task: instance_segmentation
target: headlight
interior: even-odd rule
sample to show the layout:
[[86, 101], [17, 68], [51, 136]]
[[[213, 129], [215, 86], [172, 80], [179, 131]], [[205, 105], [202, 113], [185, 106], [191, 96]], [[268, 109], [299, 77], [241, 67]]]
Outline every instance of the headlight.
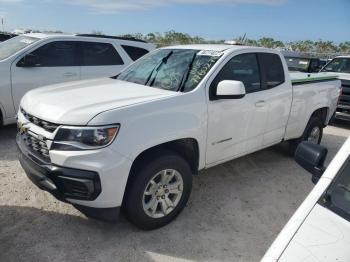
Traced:
[[59, 128], [57, 133], [55, 136], [53, 144], [51, 148], [53, 150], [83, 150], [96, 149], [101, 148], [107, 146], [112, 143], [117, 134], [119, 130], [120, 124], [116, 125], [105, 126], [87, 127], [73, 127], [65, 126]]

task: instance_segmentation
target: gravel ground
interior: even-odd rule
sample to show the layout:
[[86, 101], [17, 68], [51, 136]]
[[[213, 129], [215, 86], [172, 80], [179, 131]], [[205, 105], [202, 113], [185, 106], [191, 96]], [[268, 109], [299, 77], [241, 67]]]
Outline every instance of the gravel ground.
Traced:
[[[15, 126], [0, 128], [0, 260], [5, 262], [18, 261], [34, 262], [49, 261], [194, 261], [259, 261], [280, 230], [313, 187], [310, 174], [300, 168], [287, 154], [286, 144], [278, 145], [207, 170], [195, 177], [192, 194], [188, 205], [179, 217], [171, 224], [155, 231], [145, 232], [137, 229], [122, 218], [117, 224], [109, 224], [99, 221], [88, 219], [69, 205], [57, 201], [49, 194], [36, 188], [26, 177], [17, 160], [15, 141]], [[328, 147], [330, 152], [327, 161], [331, 159], [350, 134], [350, 125], [338, 122], [337, 127], [326, 127], [322, 144]]]

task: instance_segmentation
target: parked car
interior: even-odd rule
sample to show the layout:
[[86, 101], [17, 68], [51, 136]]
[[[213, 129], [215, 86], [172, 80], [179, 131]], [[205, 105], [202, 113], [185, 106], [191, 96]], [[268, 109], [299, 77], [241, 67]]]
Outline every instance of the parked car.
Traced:
[[317, 184], [286, 225], [271, 246], [262, 260], [262, 262], [270, 262], [275, 261], [292, 262], [307, 261], [311, 262], [350, 261], [349, 241], [350, 235], [350, 137], [348, 139], [329, 165], [325, 172], [324, 163], [327, 153], [327, 149], [319, 145], [304, 142], [299, 145], [296, 154], [296, 161], [308, 171], [312, 173], [312, 181]]
[[319, 71], [325, 63], [318, 58], [316, 58], [301, 54], [297, 52], [289, 51], [282, 51], [287, 63], [289, 71], [294, 71], [298, 72], [311, 73], [319, 72]]
[[332, 74], [336, 74], [342, 83], [342, 94], [340, 97], [335, 116], [336, 119], [340, 119], [350, 121], [350, 56], [339, 56], [332, 60], [322, 68], [321, 72], [331, 72]]
[[0, 33], [0, 42], [3, 42], [7, 40], [16, 36], [15, 34], [7, 33]]
[[57, 34], [55, 35], [36, 33], [18, 36], [0, 44], [0, 124], [8, 124], [15, 123], [15, 118], [20, 100], [25, 93], [30, 90], [42, 86], [52, 84], [78, 80], [102, 77], [108, 77], [116, 75], [128, 65], [142, 56], [155, 48], [155, 46], [136, 39], [123, 38], [98, 35], [67, 35]]
[[17, 142], [21, 152], [20, 161], [29, 178], [41, 188], [50, 192], [59, 199], [71, 203], [90, 216], [115, 216], [121, 206], [131, 222], [143, 229], [151, 229], [163, 226], [175, 218], [185, 206], [191, 191], [193, 174], [197, 174], [198, 170], [205, 169], [289, 139], [294, 145], [305, 139], [319, 144], [323, 131], [335, 109], [340, 90], [340, 82], [328, 74], [317, 74], [309, 77], [305, 74], [294, 75], [292, 82], [284, 58], [278, 51], [262, 48], [220, 45], [186, 45], [159, 49], [141, 58], [116, 77], [55, 85], [30, 91], [23, 97], [18, 114], [19, 132]]

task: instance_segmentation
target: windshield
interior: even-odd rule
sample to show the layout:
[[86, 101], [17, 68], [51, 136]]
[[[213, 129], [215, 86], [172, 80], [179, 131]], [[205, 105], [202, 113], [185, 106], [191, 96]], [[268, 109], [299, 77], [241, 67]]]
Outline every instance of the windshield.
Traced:
[[296, 71], [307, 72], [309, 67], [310, 61], [312, 59], [305, 58], [289, 57], [285, 57], [288, 67], [289, 70], [292, 71]]
[[18, 36], [1, 43], [0, 44], [0, 60], [6, 59], [7, 58], [26, 47], [35, 42], [39, 40], [39, 38], [30, 37], [26, 36]]
[[335, 58], [326, 65], [322, 70], [322, 72], [333, 72], [346, 73], [350, 73], [350, 58]]
[[213, 51], [204, 51], [188, 49], [159, 49], [145, 56], [137, 61], [120, 74], [116, 79], [154, 87], [172, 91], [178, 91], [187, 92], [193, 90], [199, 83], [218, 60], [222, 54], [221, 52]]

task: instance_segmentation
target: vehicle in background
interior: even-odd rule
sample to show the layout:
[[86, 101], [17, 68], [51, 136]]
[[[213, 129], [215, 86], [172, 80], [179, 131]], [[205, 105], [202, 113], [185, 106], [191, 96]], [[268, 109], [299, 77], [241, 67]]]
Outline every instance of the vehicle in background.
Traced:
[[71, 81], [95, 78], [116, 76], [120, 71], [139, 58], [155, 48], [155, 46], [140, 40], [134, 39], [109, 36], [84, 34], [80, 35], [46, 34], [36, 33], [17, 36], [10, 39], [0, 45], [0, 124], [8, 124], [15, 123], [15, 118], [20, 100], [25, 93], [30, 90], [41, 86]]
[[289, 71], [294, 71], [308, 73], [313, 73], [317, 72], [321, 69], [324, 64], [319, 58], [314, 58], [301, 54], [297, 52], [289, 51], [281, 51], [285, 58], [288, 66]]
[[300, 144], [296, 152], [295, 158], [298, 163], [308, 171], [312, 173], [312, 181], [317, 184], [292, 217], [282, 230], [265, 255], [261, 262], [297, 262], [306, 261], [311, 262], [350, 261], [349, 241], [350, 237], [350, 137], [347, 140], [331, 162], [325, 172], [324, 163], [327, 153], [327, 149], [319, 145], [304, 142]]
[[121, 206], [131, 222], [143, 229], [151, 229], [163, 226], [175, 218], [186, 205], [192, 186], [192, 175], [203, 169], [208, 168], [284, 141], [289, 141], [295, 146], [305, 139], [320, 144], [323, 130], [335, 110], [340, 90], [340, 81], [330, 74], [305, 74], [301, 73], [290, 75], [282, 55], [277, 50], [231, 45], [185, 45], [159, 49], [141, 58], [114, 78], [110, 78], [61, 84], [32, 90], [23, 97], [18, 114], [19, 133], [16, 140], [20, 149], [20, 161], [28, 176], [41, 188], [50, 192], [59, 199], [71, 203], [88, 216], [115, 216]]
[[17, 35], [9, 33], [5, 33], [4, 32], [0, 33], [0, 42], [3, 42], [7, 40], [16, 36], [17, 36]]
[[341, 81], [342, 85], [342, 93], [340, 97], [335, 115], [334, 114], [335, 119], [340, 119], [350, 121], [350, 56], [339, 56], [333, 59], [322, 68], [321, 72], [331, 72], [332, 74], [336, 74]]
[[321, 70], [329, 61], [328, 59], [319, 59], [319, 66]]

